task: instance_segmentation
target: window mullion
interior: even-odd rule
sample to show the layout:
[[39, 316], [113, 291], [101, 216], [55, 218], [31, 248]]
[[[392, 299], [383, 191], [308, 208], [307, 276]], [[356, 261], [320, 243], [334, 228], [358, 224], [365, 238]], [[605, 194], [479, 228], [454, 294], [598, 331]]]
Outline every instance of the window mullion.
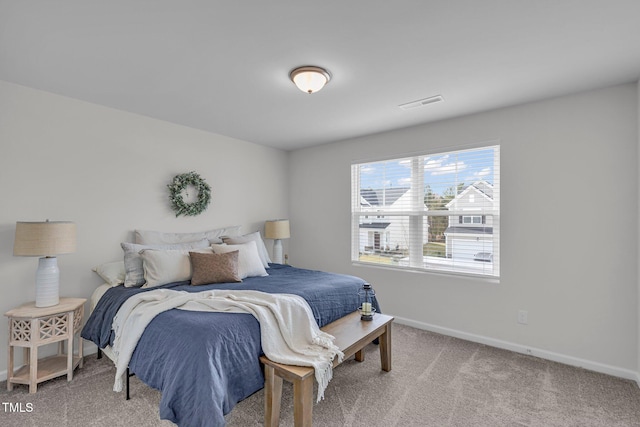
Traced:
[[[410, 236], [409, 259], [409, 263], [411, 267], [415, 267], [422, 268], [424, 264], [423, 252], [424, 220], [423, 215], [412, 215], [409, 220]], [[424, 175], [423, 158], [419, 156], [412, 159], [411, 188], [411, 207], [413, 211], [424, 211]]]

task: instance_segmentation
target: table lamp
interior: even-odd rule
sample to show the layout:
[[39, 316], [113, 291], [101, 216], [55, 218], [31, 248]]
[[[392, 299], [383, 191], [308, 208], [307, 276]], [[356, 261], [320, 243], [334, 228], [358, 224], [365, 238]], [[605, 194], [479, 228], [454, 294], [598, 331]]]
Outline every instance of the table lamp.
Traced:
[[72, 222], [48, 220], [44, 222], [17, 222], [13, 252], [14, 256], [40, 256], [36, 277], [36, 307], [47, 307], [57, 305], [59, 301], [59, 270], [56, 255], [76, 252], [76, 225]]
[[289, 220], [285, 219], [279, 219], [275, 220], [268, 220], [265, 224], [265, 238], [274, 239], [273, 254], [273, 262], [281, 264], [283, 263], [283, 249], [281, 239], [286, 239], [290, 237], [290, 233]]

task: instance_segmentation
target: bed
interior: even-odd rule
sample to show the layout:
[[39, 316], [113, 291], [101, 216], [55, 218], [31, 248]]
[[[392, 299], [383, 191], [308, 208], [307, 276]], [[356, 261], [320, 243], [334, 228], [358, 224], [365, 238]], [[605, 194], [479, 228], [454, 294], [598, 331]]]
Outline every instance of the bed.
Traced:
[[[130, 371], [146, 384], [161, 391], [160, 416], [182, 426], [224, 426], [224, 415], [229, 413], [236, 404], [262, 388], [264, 384], [263, 371], [258, 358], [262, 355], [259, 323], [251, 314], [198, 312], [173, 309], [160, 314], [151, 321], [141, 337], [129, 363]], [[285, 293], [298, 295], [308, 302], [317, 323], [321, 327], [353, 312], [360, 304], [359, 291], [365, 281], [357, 277], [304, 269], [278, 264], [269, 264], [268, 276], [244, 278], [241, 283], [221, 283], [191, 286], [189, 281], [180, 281], [153, 288], [120, 287], [99, 287], [92, 299], [93, 310], [82, 332], [82, 337], [96, 343], [100, 349], [108, 348], [113, 342], [112, 321], [120, 306], [132, 295], [160, 288], [191, 292], [220, 289], [260, 291], [270, 293]], [[374, 307], [379, 311], [378, 303], [374, 299]]]

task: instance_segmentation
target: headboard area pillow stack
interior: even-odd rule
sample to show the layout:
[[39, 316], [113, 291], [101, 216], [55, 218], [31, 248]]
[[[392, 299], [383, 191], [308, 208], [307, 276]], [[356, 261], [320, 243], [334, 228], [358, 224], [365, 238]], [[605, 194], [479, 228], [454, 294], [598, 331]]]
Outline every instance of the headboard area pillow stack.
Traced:
[[267, 276], [270, 260], [266, 247], [259, 231], [240, 236], [240, 225], [198, 232], [184, 233], [172, 233], [150, 230], [134, 230], [134, 243], [122, 242], [121, 246], [124, 254], [123, 261], [107, 263], [96, 266], [93, 270], [110, 286], [141, 287], [153, 287], [175, 282], [191, 280], [193, 286], [211, 283], [240, 282], [246, 277]]

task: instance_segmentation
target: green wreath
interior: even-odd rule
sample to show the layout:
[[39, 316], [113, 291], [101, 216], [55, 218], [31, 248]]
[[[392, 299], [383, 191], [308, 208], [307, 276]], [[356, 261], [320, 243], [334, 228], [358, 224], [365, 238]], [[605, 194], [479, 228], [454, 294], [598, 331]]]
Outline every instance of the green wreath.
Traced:
[[[176, 175], [173, 179], [172, 183], [168, 185], [170, 193], [169, 197], [172, 208], [176, 214], [176, 218], [180, 215], [191, 216], [196, 216], [203, 212], [209, 205], [211, 197], [211, 188], [197, 172], [191, 171], [192, 172]], [[186, 203], [184, 200], [183, 191], [190, 185], [196, 188], [197, 194], [197, 200], [191, 203]]]

